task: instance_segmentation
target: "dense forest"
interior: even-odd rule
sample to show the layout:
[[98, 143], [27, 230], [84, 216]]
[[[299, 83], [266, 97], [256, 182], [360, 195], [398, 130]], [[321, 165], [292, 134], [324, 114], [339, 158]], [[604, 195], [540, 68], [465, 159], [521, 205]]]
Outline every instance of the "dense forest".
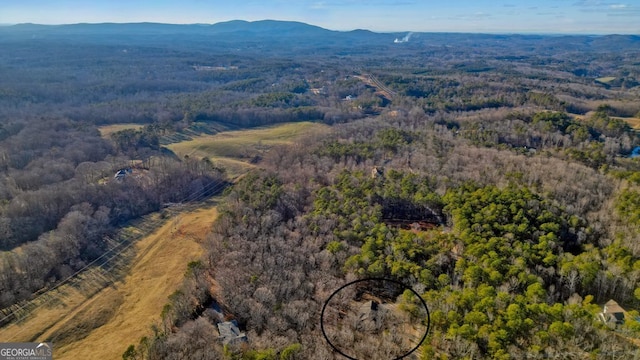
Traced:
[[[209, 29], [136, 23], [116, 31], [107, 25], [46, 28], [29, 24], [1, 29], [0, 88], [0, 308], [10, 309], [77, 271], [109, 249], [106, 236], [130, 220], [162, 208], [164, 204], [206, 198], [230, 182], [221, 168], [207, 159], [179, 158], [163, 146], [187, 131], [215, 128], [235, 129], [296, 121], [317, 121], [333, 125], [330, 136], [310, 135], [295, 145], [273, 148], [252, 171], [227, 188], [220, 214], [207, 240], [205, 258], [189, 264], [181, 290], [172, 295], [149, 335], [125, 350], [124, 359], [340, 359], [320, 333], [320, 314], [325, 300], [346, 282], [370, 277], [394, 279], [416, 290], [429, 306], [431, 328], [427, 338], [412, 356], [417, 359], [629, 358], [636, 354], [640, 330], [640, 229], [640, 165], [631, 153], [640, 141], [631, 125], [640, 115], [640, 40], [635, 36], [567, 37], [443, 34], [415, 34], [409, 43], [393, 44], [394, 35], [360, 31], [341, 33], [294, 23], [229, 23]], [[222, 345], [216, 324], [233, 319], [247, 335], [246, 343]], [[612, 299], [628, 310], [623, 324], [598, 321], [603, 304]], [[333, 329], [345, 342], [352, 338], [354, 356], [385, 359], [385, 354], [372, 354], [347, 328]], [[136, 123], [144, 126], [100, 137], [98, 125]], [[397, 296], [400, 311], [414, 315], [419, 302], [411, 293]], [[113, 178], [120, 169], [132, 175]]]

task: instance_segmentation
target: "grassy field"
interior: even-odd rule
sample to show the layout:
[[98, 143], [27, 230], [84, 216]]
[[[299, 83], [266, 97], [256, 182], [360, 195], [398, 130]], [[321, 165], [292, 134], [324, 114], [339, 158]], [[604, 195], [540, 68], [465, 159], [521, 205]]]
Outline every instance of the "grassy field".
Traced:
[[[73, 331], [78, 325], [94, 321], [92, 317], [100, 317], [99, 313], [112, 313], [103, 324], [89, 333], [81, 340], [56, 348], [56, 359], [119, 359], [129, 344], [137, 344], [140, 338], [150, 334], [149, 326], [160, 318], [160, 314], [170, 294], [174, 292], [180, 284], [188, 262], [199, 258], [203, 251], [200, 243], [204, 240], [217, 216], [217, 208], [213, 206], [178, 215], [176, 219], [168, 222], [154, 233], [137, 243], [138, 255], [129, 276], [118, 286], [105, 289], [91, 300], [87, 305], [90, 311], [70, 319], [71, 323], [65, 324], [51, 333]], [[116, 300], [121, 297], [121, 302]]]
[[221, 157], [237, 159], [242, 159], [249, 158], [257, 154], [264, 152], [274, 145], [289, 144], [294, 142], [300, 137], [311, 132], [318, 132], [328, 128], [326, 125], [308, 122], [301, 122], [297, 123], [289, 123], [268, 127], [264, 127], [246, 130], [223, 132], [215, 135], [204, 135], [197, 137], [192, 140], [166, 146], [180, 156], [186, 155], [200, 157]]
[[[622, 120], [628, 123], [630, 127], [636, 130], [640, 130], [640, 118], [630, 117], [612, 117], [616, 119]], [[574, 119], [579, 120], [584, 120], [589, 117], [593, 115], [593, 112], [588, 112], [587, 114], [583, 115], [574, 114], [570, 114]]]
[[623, 120], [629, 124], [632, 128], [636, 130], [640, 130], [640, 118], [618, 118], [622, 120]]
[[132, 129], [137, 130], [143, 127], [144, 125], [132, 123], [128, 123], [130, 124], [117, 124], [102, 126], [98, 128], [102, 137], [107, 138], [112, 134], [116, 132], [128, 129]]
[[261, 155], [274, 146], [293, 143], [308, 134], [325, 132], [329, 127], [322, 124], [307, 122], [297, 122], [245, 130], [223, 132], [213, 135], [202, 135], [190, 140], [166, 146], [180, 157], [186, 156], [200, 158], [208, 158], [218, 165], [226, 168], [228, 173], [233, 176], [243, 173], [249, 168], [253, 167], [251, 160], [255, 157]]
[[74, 286], [64, 286], [53, 295], [54, 299], [18, 324], [14, 323], [0, 329], [0, 341], [32, 341], [53, 340], [55, 359], [119, 359], [128, 345], [139, 341], [140, 337], [150, 335], [149, 326], [159, 319], [163, 307], [167, 302], [168, 296], [175, 291], [181, 282], [188, 262], [200, 257], [203, 251], [200, 244], [204, 239], [217, 216], [217, 210], [213, 203], [204, 208], [181, 213], [135, 244], [135, 256], [129, 274], [123, 279], [103, 289], [93, 296], [87, 296]]
[[611, 82], [615, 80], [617, 78], [613, 77], [603, 77], [595, 79], [595, 81], [606, 84]]

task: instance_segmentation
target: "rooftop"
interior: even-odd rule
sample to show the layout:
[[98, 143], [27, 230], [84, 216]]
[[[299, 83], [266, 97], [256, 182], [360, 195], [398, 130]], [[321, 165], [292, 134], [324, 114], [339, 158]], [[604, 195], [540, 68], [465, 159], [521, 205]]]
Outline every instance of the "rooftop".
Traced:
[[237, 322], [233, 319], [232, 321], [219, 323], [217, 325], [220, 337], [224, 345], [241, 341], [247, 341], [247, 337], [246, 337], [245, 333], [240, 332]]

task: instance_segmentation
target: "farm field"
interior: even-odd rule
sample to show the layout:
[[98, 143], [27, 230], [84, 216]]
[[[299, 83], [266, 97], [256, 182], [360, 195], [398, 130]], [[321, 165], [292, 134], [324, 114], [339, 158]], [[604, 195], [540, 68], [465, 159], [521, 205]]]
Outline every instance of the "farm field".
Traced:
[[602, 83], [609, 83], [615, 80], [617, 78], [613, 77], [600, 77], [602, 78], [597, 78], [596, 81]]
[[636, 130], [640, 130], [640, 118], [637, 118], [634, 117], [630, 118], [619, 118], [627, 122], [631, 128], [635, 129]]
[[309, 134], [320, 134], [328, 131], [329, 127], [323, 124], [308, 122], [298, 122], [244, 130], [223, 132], [213, 135], [201, 135], [190, 140], [168, 145], [167, 147], [181, 158], [185, 156], [200, 158], [208, 158], [213, 162], [225, 168], [230, 176], [234, 177], [243, 173], [254, 166], [251, 162], [274, 146], [291, 144]]
[[119, 131], [130, 129], [135, 130], [137, 130], [143, 127], [145, 125], [133, 123], [128, 123], [130, 124], [117, 124], [102, 126], [98, 128], [100, 132], [100, 135], [104, 138], [109, 138], [111, 134], [112, 134]]

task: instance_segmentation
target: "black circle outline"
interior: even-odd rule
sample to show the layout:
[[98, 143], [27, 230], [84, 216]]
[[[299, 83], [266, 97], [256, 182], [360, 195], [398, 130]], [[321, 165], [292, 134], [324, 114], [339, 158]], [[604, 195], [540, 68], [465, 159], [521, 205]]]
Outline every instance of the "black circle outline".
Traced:
[[427, 328], [422, 338], [415, 347], [405, 354], [398, 357], [392, 360], [399, 360], [404, 358], [417, 350], [422, 344], [428, 335], [430, 328], [430, 314], [426, 302], [414, 289], [399, 281], [385, 278], [365, 278], [349, 282], [333, 292], [325, 302], [322, 309], [320, 321], [321, 330], [326, 341], [332, 348], [345, 357], [352, 360], [359, 360], [344, 353], [330, 341], [325, 331], [324, 324], [324, 315], [326, 307], [332, 298], [339, 292], [345, 288], [354, 284], [367, 281], [388, 281], [400, 285], [403, 289], [408, 289], [416, 295], [420, 300], [427, 313]]

